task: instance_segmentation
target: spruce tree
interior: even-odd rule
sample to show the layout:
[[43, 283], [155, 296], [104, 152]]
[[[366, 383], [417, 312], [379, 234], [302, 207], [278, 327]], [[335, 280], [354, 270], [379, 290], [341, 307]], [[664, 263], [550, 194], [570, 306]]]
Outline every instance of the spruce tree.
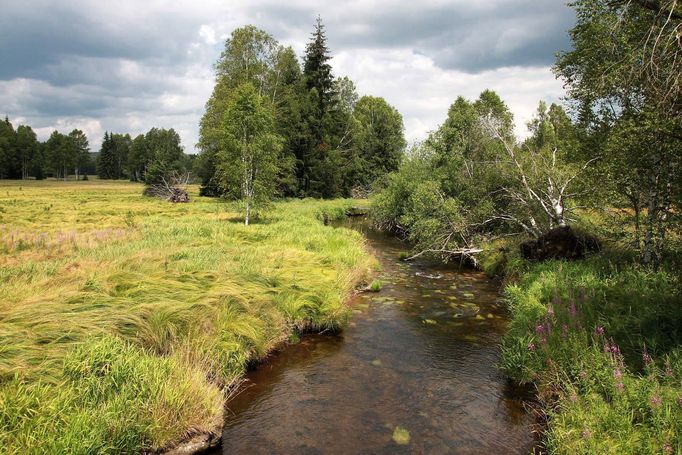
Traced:
[[105, 132], [104, 138], [101, 147], [100, 152], [97, 158], [97, 173], [100, 179], [110, 179], [114, 178], [114, 161], [111, 137], [108, 132]]
[[326, 37], [323, 24], [320, 16], [318, 16], [314, 30], [312, 34], [311, 39], [306, 48], [304, 59], [304, 75], [306, 86], [309, 91], [316, 90], [316, 98], [318, 111], [320, 118], [328, 111], [332, 104], [334, 91], [334, 80], [332, 74], [331, 65], [328, 63], [331, 58], [326, 41]]
[[321, 18], [318, 16], [314, 30], [304, 56], [303, 75], [307, 91], [306, 128], [308, 135], [302, 162], [298, 174], [300, 179], [303, 192], [306, 196], [323, 197], [327, 198], [337, 196], [340, 190], [340, 167], [338, 152], [332, 145], [333, 141], [332, 134], [336, 129], [334, 112], [336, 103], [336, 97], [334, 91], [334, 81], [329, 61], [331, 57], [327, 46], [325, 33]]

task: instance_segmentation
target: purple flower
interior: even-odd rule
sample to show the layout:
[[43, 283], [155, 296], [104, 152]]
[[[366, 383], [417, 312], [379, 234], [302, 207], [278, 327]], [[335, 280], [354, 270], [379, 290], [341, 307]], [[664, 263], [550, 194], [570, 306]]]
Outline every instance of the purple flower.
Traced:
[[682, 407], [682, 396], [679, 396], [677, 400], [678, 406]]
[[527, 345], [527, 349], [530, 351], [534, 351], [536, 348], [535, 344], [531, 342]]
[[582, 438], [584, 439], [588, 439], [592, 436], [592, 432], [588, 429], [585, 429], [582, 433]]
[[668, 454], [672, 454], [673, 453], [673, 449], [671, 445], [670, 444], [666, 442], [663, 446], [663, 449], [664, 453]]
[[537, 324], [535, 328], [536, 333], [541, 334], [545, 332], [545, 328], [543, 324]]
[[621, 382], [617, 382], [615, 386], [617, 390], [622, 391], [624, 388], [624, 384]]
[[604, 327], [602, 326], [597, 326], [595, 329], [595, 335], [600, 336], [604, 335]]
[[652, 358], [648, 353], [646, 346], [644, 346], [642, 356], [643, 361], [645, 365], [650, 365], [648, 364], [652, 363]]
[[622, 373], [621, 373], [620, 369], [615, 369], [613, 372], [613, 374], [614, 378], [619, 379], [622, 377]]
[[654, 395], [651, 399], [651, 403], [654, 408], [655, 408], [659, 407], [662, 403], [662, 400], [660, 396], [656, 395]]

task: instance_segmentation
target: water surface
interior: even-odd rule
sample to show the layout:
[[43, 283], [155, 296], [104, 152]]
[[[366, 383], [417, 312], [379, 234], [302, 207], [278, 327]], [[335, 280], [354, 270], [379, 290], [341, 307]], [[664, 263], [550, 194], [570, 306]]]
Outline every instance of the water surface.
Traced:
[[422, 262], [406, 263], [398, 260], [399, 251], [406, 249], [399, 241], [368, 229], [361, 223], [353, 223], [355, 228], [362, 230], [382, 266], [380, 277], [384, 284], [380, 292], [363, 294], [353, 300], [353, 317], [350, 326], [341, 333], [304, 336], [300, 343], [283, 349], [247, 375], [245, 389], [227, 405], [222, 447], [215, 453], [236, 454], [387, 454], [403, 453], [428, 454], [525, 454], [532, 450], [531, 419], [524, 410], [522, 398], [511, 389], [496, 368], [499, 357], [499, 340], [505, 329], [507, 316], [498, 294], [499, 286], [477, 271], [460, 271], [456, 268]]

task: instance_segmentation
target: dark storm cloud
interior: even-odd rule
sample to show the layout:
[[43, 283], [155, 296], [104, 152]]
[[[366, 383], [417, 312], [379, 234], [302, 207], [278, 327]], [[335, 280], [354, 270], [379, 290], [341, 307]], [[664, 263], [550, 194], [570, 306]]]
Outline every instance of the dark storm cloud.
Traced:
[[[431, 5], [420, 2], [407, 3], [396, 7], [358, 8], [333, 6], [320, 8], [317, 12], [323, 15], [331, 45], [341, 49], [354, 48], [410, 48], [431, 58], [441, 67], [474, 73], [506, 66], [552, 65], [557, 51], [569, 49], [567, 30], [572, 27], [575, 19], [574, 12], [561, 0], [518, 0], [516, 1], [458, 2]], [[299, 36], [312, 28], [315, 9], [277, 4], [261, 11], [261, 18], [272, 27], [268, 29], [278, 36], [295, 34]]]
[[81, 57], [81, 64], [88, 58], [98, 59], [100, 72], [106, 72], [107, 59], [120, 59], [143, 61], [158, 59], [181, 64], [187, 60], [186, 45], [195, 36], [198, 25], [186, 17], [160, 9], [148, 20], [134, 16], [122, 21], [105, 13], [99, 14], [95, 8], [85, 2], [33, 2], [10, 0], [3, 5], [0, 17], [0, 54], [2, 61], [0, 68], [0, 79], [6, 80], [19, 77], [45, 80], [58, 87], [80, 81], [80, 75], [88, 75], [93, 69], [73, 64], [68, 60]]

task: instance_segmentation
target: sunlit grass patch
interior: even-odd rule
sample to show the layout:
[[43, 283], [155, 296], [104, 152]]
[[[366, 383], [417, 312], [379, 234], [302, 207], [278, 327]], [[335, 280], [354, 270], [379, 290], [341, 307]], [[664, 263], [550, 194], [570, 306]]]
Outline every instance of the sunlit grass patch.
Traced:
[[[298, 331], [341, 328], [350, 314], [343, 301], [374, 265], [358, 232], [325, 226], [322, 221], [344, 216], [350, 201], [279, 201], [252, 227], [229, 221], [237, 215], [228, 202], [198, 197], [194, 187], [190, 204], [176, 205], [141, 196], [142, 186], [131, 183], [92, 181], [88, 182], [0, 182], [0, 223], [3, 235], [0, 250], [0, 444], [11, 453], [25, 453], [32, 446], [59, 452], [131, 452], [168, 446], [195, 432], [215, 430], [222, 409], [221, 388], [243, 373], [248, 366]], [[16, 248], [18, 236], [27, 245]], [[53, 245], [65, 233], [73, 233]]]

